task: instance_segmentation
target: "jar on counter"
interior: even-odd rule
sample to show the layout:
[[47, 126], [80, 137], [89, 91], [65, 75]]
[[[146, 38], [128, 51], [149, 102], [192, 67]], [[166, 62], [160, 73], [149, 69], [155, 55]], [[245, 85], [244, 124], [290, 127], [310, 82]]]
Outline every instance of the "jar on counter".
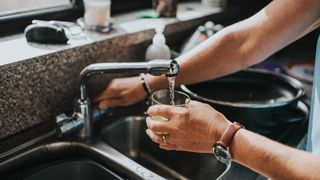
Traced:
[[160, 17], [176, 17], [177, 12], [177, 8], [178, 0], [153, 0], [153, 8], [158, 14], [159, 12]]

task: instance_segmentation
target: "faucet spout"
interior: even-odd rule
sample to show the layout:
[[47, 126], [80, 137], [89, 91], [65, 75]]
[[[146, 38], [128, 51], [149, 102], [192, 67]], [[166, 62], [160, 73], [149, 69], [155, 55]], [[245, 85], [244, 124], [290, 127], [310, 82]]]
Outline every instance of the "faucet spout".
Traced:
[[93, 124], [93, 120], [91, 111], [90, 106], [90, 101], [87, 94], [86, 83], [89, 77], [96, 74], [114, 74], [119, 73], [126, 74], [130, 74], [149, 73], [153, 75], [158, 76], [165, 74], [170, 77], [177, 76], [180, 70], [178, 63], [174, 60], [165, 60], [159, 59], [146, 62], [124, 63], [100, 63], [92, 64], [84, 68], [80, 74], [80, 101], [79, 99], [81, 113], [83, 117], [83, 127], [80, 132], [79, 137], [86, 138], [92, 135], [91, 134]]
[[178, 64], [177, 61], [173, 60], [167, 60], [157, 59], [147, 62], [124, 63], [100, 63], [92, 64], [84, 68], [80, 74], [80, 100], [85, 100], [89, 97], [87, 97], [86, 82], [88, 78], [89, 77], [95, 74], [115, 74], [119, 73], [126, 74], [131, 74], [148, 73], [157, 76], [161, 76], [159, 75], [165, 74], [170, 77], [175, 76], [178, 74], [180, 69]]

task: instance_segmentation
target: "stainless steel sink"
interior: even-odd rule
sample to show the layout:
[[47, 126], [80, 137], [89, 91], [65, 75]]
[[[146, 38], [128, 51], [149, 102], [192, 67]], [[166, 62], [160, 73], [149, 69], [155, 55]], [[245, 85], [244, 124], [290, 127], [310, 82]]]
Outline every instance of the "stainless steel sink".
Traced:
[[127, 179], [163, 179], [163, 178], [143, 167], [120, 153], [97, 138], [93, 138], [84, 142], [72, 141], [73, 140], [62, 142], [64, 141], [55, 142], [37, 146], [29, 149], [21, 149], [16, 152], [12, 151], [4, 154], [0, 154], [0, 179], [9, 180], [23, 179], [30, 180], [53, 180], [57, 179], [62, 180], [67, 180], [74, 179], [81, 180], [104, 179], [112, 180]]
[[57, 180], [55, 179], [64, 180], [74, 179], [81, 180], [101, 179], [116, 180], [120, 180], [124, 178], [122, 178], [110, 170], [95, 162], [91, 160], [82, 160], [65, 160], [47, 164], [43, 164], [39, 166], [36, 166], [25, 171], [18, 173], [11, 177], [7, 178], [7, 180], [11, 179], [15, 179], [36, 180]]
[[93, 151], [90, 146], [81, 143], [73, 142], [55, 142], [57, 143], [52, 143], [35, 147], [25, 151], [1, 163], [1, 179], [11, 180], [15, 179], [38, 180], [46, 179], [47, 180], [53, 180], [58, 179], [62, 180], [75, 179], [80, 180], [101, 179], [120, 180], [125, 178], [120, 171], [115, 170], [106, 162], [110, 161], [106, 158], [99, 158], [99, 154]]
[[[215, 179], [224, 171], [225, 166], [217, 161], [212, 154], [202, 154], [160, 150], [159, 146], [152, 142], [145, 132], [146, 128], [145, 117], [140, 115], [144, 112], [145, 106], [133, 106], [129, 108], [114, 109], [112, 115], [109, 115], [97, 122], [94, 130], [95, 134], [90, 138], [85, 140], [81, 140], [72, 136], [63, 137], [62, 139], [57, 137], [54, 130], [43, 134], [44, 131], [39, 126], [39, 130], [40, 135], [35, 138], [16, 146], [12, 149], [0, 152], [0, 179], [25, 179], [29, 180], [46, 179], [91, 179], [154, 179], [158, 180], [165, 179]], [[38, 131], [36, 128], [29, 132]]]
[[115, 122], [104, 129], [101, 134], [102, 139], [109, 145], [128, 157], [150, 170], [168, 179], [215, 179], [222, 173], [225, 168], [226, 167], [215, 159], [212, 154], [201, 154], [161, 150], [157, 144], [153, 143], [145, 133], [146, 130], [145, 117], [141, 116], [128, 116], [130, 117], [118, 118]]

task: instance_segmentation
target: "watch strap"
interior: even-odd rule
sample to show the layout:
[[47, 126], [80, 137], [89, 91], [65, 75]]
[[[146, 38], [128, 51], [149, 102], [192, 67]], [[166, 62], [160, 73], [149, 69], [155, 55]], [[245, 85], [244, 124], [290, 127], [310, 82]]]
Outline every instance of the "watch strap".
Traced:
[[232, 141], [234, 136], [239, 129], [244, 128], [240, 123], [234, 122], [233, 123], [229, 125], [222, 135], [220, 139], [217, 143], [218, 144], [222, 146], [226, 149], [229, 147]]
[[148, 84], [147, 84], [145, 79], [145, 75], [146, 74], [142, 73], [140, 75], [140, 80], [143, 87], [143, 88], [147, 94], [147, 99], [151, 94], [152, 93], [150, 88]]

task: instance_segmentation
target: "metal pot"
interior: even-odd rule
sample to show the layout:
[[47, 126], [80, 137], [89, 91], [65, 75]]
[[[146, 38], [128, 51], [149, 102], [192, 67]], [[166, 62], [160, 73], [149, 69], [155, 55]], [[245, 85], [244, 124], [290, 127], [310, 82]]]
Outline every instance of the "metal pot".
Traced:
[[230, 120], [240, 122], [248, 129], [270, 137], [278, 128], [279, 128], [284, 126], [278, 126], [294, 121], [298, 118], [292, 118], [292, 109], [295, 109], [299, 100], [301, 100], [305, 93], [305, 91], [302, 84], [297, 80], [288, 76], [266, 71], [254, 69], [248, 69], [237, 73], [214, 80], [192, 85], [182, 85], [181, 89], [189, 95], [193, 99], [207, 103], [225, 115]]

